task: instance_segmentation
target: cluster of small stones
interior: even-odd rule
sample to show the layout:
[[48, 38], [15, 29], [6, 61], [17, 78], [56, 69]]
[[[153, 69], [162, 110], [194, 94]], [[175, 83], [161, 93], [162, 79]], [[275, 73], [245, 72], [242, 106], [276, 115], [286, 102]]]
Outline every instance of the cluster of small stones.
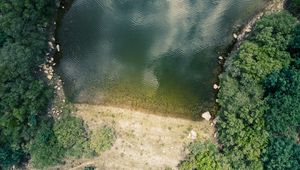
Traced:
[[[59, 116], [63, 111], [64, 108], [62, 103], [65, 103], [65, 97], [63, 89], [63, 82], [58, 75], [56, 75], [54, 71], [54, 67], [56, 64], [53, 57], [56, 52], [60, 52], [60, 45], [55, 43], [55, 38], [53, 37], [51, 37], [48, 43], [49, 48], [49, 52], [46, 53], [46, 60], [44, 64], [40, 65], [40, 71], [42, 71], [47, 79], [50, 86], [54, 87], [54, 89], [55, 97], [51, 107], [48, 113], [54, 117], [59, 117]], [[56, 25], [55, 21], [54, 24], [55, 25]]]

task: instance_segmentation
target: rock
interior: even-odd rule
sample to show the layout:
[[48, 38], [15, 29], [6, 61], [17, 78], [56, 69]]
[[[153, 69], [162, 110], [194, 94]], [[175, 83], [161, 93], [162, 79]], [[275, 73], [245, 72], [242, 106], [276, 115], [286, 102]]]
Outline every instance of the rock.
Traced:
[[202, 115], [202, 119], [203, 118], [208, 121], [211, 119], [211, 115], [210, 112], [206, 111], [208, 112], [204, 112]]
[[251, 32], [251, 28], [247, 27], [249, 28], [246, 28], [245, 32], [247, 33]]
[[217, 123], [217, 119], [216, 117], [213, 121], [213, 124], [216, 124]]
[[234, 33], [233, 36], [236, 40], [238, 37], [238, 35]]
[[54, 49], [54, 46], [52, 42], [50, 41], [49, 40], [48, 44], [51, 49]]
[[217, 136], [217, 133], [214, 133], [214, 138], [218, 137]]
[[60, 52], [60, 47], [58, 43], [56, 46], [57, 51]]
[[221, 56], [218, 57], [219, 60], [223, 60], [224, 58]]
[[52, 75], [47, 75], [47, 77], [50, 81], [53, 77]]
[[188, 136], [189, 139], [195, 140], [197, 137], [197, 133], [193, 130], [192, 129]]
[[213, 87], [215, 90], [220, 89], [220, 88], [221, 87], [216, 84], [214, 84]]

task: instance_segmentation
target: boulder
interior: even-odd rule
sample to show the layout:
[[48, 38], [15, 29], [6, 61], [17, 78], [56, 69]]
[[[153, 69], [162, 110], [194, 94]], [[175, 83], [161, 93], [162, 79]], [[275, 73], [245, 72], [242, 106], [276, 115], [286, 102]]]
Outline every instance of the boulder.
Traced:
[[245, 32], [248, 33], [252, 31], [250, 27], [246, 28]]
[[47, 77], [50, 81], [53, 77], [52, 75], [47, 75]]
[[213, 87], [215, 90], [220, 89], [220, 86], [216, 84], [214, 84]]
[[56, 48], [59, 53], [60, 51], [60, 47], [57, 43]]
[[210, 120], [212, 116], [211, 116], [210, 112], [206, 111], [208, 112], [204, 112], [202, 115], [202, 119], [203, 118], [208, 121]]
[[238, 35], [234, 33], [233, 36], [236, 40], [238, 37]]

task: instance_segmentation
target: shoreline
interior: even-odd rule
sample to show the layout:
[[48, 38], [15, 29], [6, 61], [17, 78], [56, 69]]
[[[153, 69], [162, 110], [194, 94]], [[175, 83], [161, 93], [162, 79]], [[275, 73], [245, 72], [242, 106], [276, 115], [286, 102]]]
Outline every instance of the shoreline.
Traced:
[[233, 42], [232, 49], [229, 50], [228, 56], [226, 56], [226, 58], [240, 47], [241, 44], [249, 34], [251, 34], [253, 28], [258, 20], [266, 14], [270, 12], [274, 12], [278, 11], [278, 12], [284, 9], [284, 6], [287, 0], [272, 0], [272, 1], [267, 3], [265, 7], [259, 12], [256, 14], [240, 28], [240, 30], [233, 34], [234, 39], [235, 37], [235, 42]]
[[[61, 0], [57, 5], [56, 10], [56, 14], [53, 19], [53, 25], [49, 29], [49, 38], [48, 40], [49, 50], [46, 54], [46, 59], [45, 63], [40, 66], [41, 70], [47, 79], [47, 83], [49, 86], [54, 88], [54, 96], [53, 100], [49, 104], [48, 114], [56, 118], [62, 113], [64, 102], [65, 104], [67, 100], [63, 88], [63, 82], [55, 69], [56, 64], [59, 63], [60, 55], [60, 47], [57, 41], [58, 35], [58, 29], [60, 26], [63, 15], [67, 12], [74, 0]], [[260, 18], [264, 15], [269, 12], [279, 11], [283, 9], [285, 4], [286, 0], [275, 0], [267, 3], [264, 8], [252, 17], [238, 30], [241, 30], [233, 34], [234, 38], [233, 43], [223, 50], [225, 51], [220, 53], [222, 59], [219, 60], [220, 64], [220, 70], [216, 75], [215, 82], [219, 83], [219, 77], [224, 71], [225, 61], [229, 58], [231, 54], [235, 52], [248, 35], [251, 34], [253, 27]], [[219, 107], [216, 101], [214, 107], [209, 111], [214, 115], [219, 111]], [[218, 89], [215, 92], [215, 98], [217, 102], [217, 99]], [[134, 109], [132, 110], [139, 111], [139, 109]], [[140, 109], [142, 111], [144, 109]]]

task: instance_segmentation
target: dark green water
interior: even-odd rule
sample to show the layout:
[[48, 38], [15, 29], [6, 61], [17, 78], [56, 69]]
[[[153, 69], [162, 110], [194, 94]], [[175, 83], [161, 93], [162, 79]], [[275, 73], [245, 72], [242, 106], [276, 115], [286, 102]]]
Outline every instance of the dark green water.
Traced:
[[65, 82], [64, 88], [67, 96], [74, 102], [83, 103], [106, 104], [143, 110], [175, 116], [192, 117], [210, 109], [214, 106], [215, 96], [213, 85], [216, 81], [220, 67], [218, 63], [218, 51], [223, 49], [231, 43], [234, 26], [241, 24], [264, 6], [264, 0], [75, 0], [72, 6], [63, 19], [59, 34], [59, 40], [62, 49], [60, 62], [58, 68], [60, 74]]

